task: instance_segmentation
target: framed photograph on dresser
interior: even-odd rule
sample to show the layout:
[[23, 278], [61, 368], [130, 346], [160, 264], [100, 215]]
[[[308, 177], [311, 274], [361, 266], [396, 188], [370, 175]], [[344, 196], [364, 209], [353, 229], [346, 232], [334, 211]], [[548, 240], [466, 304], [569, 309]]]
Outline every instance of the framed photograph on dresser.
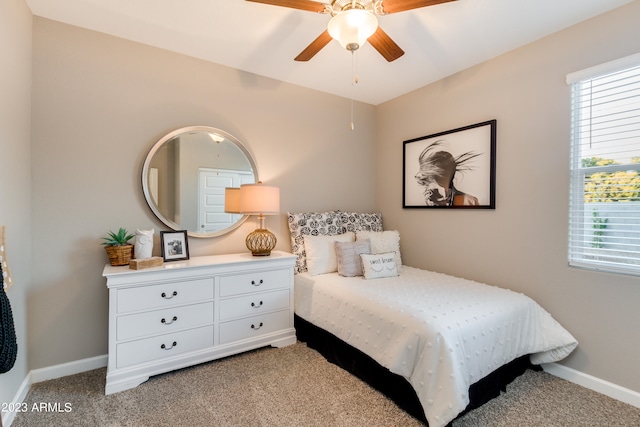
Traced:
[[170, 261], [185, 260], [189, 260], [189, 254], [187, 234], [187, 230], [179, 230], [177, 231], [161, 231], [160, 234], [162, 256], [165, 262]]

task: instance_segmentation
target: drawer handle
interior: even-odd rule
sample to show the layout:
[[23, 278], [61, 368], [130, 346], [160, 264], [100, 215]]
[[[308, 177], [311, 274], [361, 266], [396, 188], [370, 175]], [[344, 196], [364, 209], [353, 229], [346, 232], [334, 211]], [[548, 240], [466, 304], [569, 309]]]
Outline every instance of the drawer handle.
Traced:
[[254, 286], [261, 286], [259, 285], [263, 284], [263, 280], [261, 279], [257, 282], [254, 280], [251, 281], [251, 284]]
[[161, 295], [162, 298], [167, 299], [171, 299], [176, 296], [177, 296], [177, 291], [172, 291], [174, 292], [170, 295], [172, 296], [167, 296], [165, 292], [164, 291]]
[[253, 323], [251, 326], [252, 329], [256, 330], [260, 329], [263, 325], [263, 324], [261, 321], [258, 327], [256, 327]]
[[256, 304], [253, 302], [252, 301], [251, 306], [255, 308], [259, 308], [263, 305], [263, 301], [261, 301], [257, 304]]
[[173, 317], [170, 322], [167, 322], [165, 318], [163, 318], [161, 319], [161, 323], [168, 325], [169, 325], [178, 320], [177, 317], [178, 316], [173, 316]]
[[161, 349], [166, 350], [170, 350], [176, 346], [177, 344], [177, 342], [175, 341], [173, 342], [171, 347], [166, 347], [165, 344], [163, 344], [161, 345]]

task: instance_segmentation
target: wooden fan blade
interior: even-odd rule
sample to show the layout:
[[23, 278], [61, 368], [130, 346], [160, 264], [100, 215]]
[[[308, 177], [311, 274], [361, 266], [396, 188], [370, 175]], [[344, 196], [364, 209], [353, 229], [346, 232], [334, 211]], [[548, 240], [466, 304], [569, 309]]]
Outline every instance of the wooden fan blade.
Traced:
[[389, 14], [409, 10], [430, 6], [453, 1], [457, 0], [383, 0], [382, 5], [382, 10], [384, 14]]
[[247, 1], [290, 8], [308, 11], [321, 13], [325, 12], [325, 4], [314, 1], [308, 0], [247, 0]]
[[332, 40], [332, 38], [329, 34], [327, 30], [326, 30], [319, 36], [308, 46], [295, 58], [295, 61], [308, 61], [314, 56]]
[[405, 52], [382, 30], [379, 26], [375, 33], [370, 37], [369, 37], [368, 41], [389, 63], [401, 57]]

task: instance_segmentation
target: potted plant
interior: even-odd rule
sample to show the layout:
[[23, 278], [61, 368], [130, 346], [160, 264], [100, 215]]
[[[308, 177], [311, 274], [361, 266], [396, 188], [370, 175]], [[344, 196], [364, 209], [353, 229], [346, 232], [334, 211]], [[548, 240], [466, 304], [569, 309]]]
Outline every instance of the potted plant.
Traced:
[[120, 228], [117, 233], [110, 231], [108, 232], [107, 237], [103, 237], [104, 242], [102, 243], [105, 247], [109, 260], [112, 266], [117, 266], [128, 265], [132, 257], [134, 246], [127, 242], [135, 236], [130, 233], [124, 228]]

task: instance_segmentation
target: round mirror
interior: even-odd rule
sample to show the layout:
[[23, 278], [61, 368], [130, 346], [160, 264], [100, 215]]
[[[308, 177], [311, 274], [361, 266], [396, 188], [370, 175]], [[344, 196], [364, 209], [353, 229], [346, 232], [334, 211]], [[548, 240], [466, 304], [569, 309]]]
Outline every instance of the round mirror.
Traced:
[[216, 128], [201, 126], [193, 126], [178, 129], [164, 136], [151, 149], [144, 162], [142, 173], [142, 185], [145, 198], [152, 211], [165, 225], [174, 230], [187, 230], [189, 236], [198, 237], [210, 237], [222, 235], [234, 229], [247, 219], [246, 215], [225, 212], [225, 187], [239, 187], [243, 184], [259, 182], [255, 161], [241, 142], [231, 135]]

